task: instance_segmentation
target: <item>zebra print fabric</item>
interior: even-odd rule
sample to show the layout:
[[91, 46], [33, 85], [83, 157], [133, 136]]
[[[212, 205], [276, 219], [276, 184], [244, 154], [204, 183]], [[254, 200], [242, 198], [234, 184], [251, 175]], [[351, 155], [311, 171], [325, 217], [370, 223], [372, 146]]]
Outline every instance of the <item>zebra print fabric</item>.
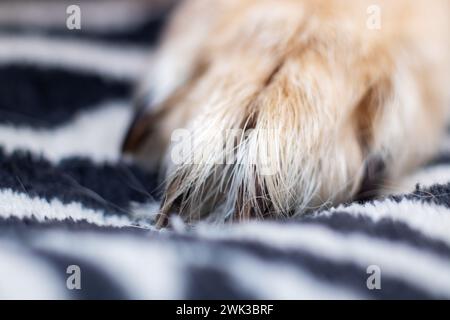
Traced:
[[209, 226], [202, 224], [188, 230], [180, 221], [172, 220], [174, 230], [157, 231], [151, 226], [157, 210], [161, 187], [156, 173], [144, 171], [129, 160], [120, 158], [119, 145], [132, 115], [131, 98], [134, 85], [142, 75], [164, 19], [164, 14], [151, 8], [148, 1], [81, 1], [83, 27], [81, 31], [67, 30], [65, 23], [67, 2], [63, 1], [0, 2], [0, 298], [7, 299], [358, 299], [450, 299], [450, 140], [443, 141], [441, 153], [433, 161], [402, 181], [393, 190], [401, 186], [402, 193], [393, 192], [376, 200], [350, 203], [292, 220], [279, 222], [256, 222], [230, 226]]

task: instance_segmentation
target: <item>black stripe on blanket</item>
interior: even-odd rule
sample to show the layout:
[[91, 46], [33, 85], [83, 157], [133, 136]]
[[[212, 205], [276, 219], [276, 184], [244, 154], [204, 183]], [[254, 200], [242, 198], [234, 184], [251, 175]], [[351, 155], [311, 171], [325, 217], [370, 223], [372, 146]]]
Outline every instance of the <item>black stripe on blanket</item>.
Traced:
[[416, 186], [416, 190], [410, 194], [402, 195], [399, 196], [397, 195], [390, 197], [394, 200], [399, 202], [404, 199], [421, 201], [422, 202], [426, 202], [444, 206], [450, 209], [450, 183], [445, 185], [440, 184], [436, 184], [427, 188], [422, 188], [418, 183]]
[[214, 299], [236, 300], [240, 299], [247, 300], [252, 300], [257, 298], [252, 293], [247, 291], [244, 289], [238, 289], [238, 283], [224, 270], [220, 270], [214, 266], [188, 266], [185, 270], [187, 276], [188, 282], [186, 286], [186, 291], [185, 295], [191, 299], [196, 300], [216, 300]]
[[14, 64], [16, 65], [0, 65], [0, 123], [11, 123], [17, 125], [24, 125], [36, 127], [51, 127], [62, 123], [70, 119], [78, 112], [91, 108], [100, 102], [107, 100], [122, 99], [130, 96], [132, 87], [130, 83], [125, 82], [114, 79], [107, 79], [95, 74], [78, 73], [66, 70], [45, 68], [37, 66]]
[[136, 166], [123, 163], [109, 164], [95, 164], [88, 159], [76, 158], [68, 158], [57, 164], [53, 164], [41, 157], [33, 155], [28, 152], [19, 151], [7, 156], [0, 148], [0, 189], [5, 188], [11, 189], [17, 192], [24, 193], [31, 197], [37, 197], [49, 200], [56, 198], [64, 203], [79, 202], [86, 207], [97, 209], [104, 209], [107, 214], [128, 214], [132, 202], [141, 203], [154, 202], [157, 195], [158, 185], [156, 175], [144, 171]]
[[448, 165], [450, 162], [450, 151], [449, 149], [449, 153], [443, 153], [436, 157], [426, 165], [431, 168], [435, 166], [442, 165]]
[[[60, 277], [59, 283], [61, 287], [61, 291], [66, 290], [70, 299], [89, 300], [87, 299], [100, 300], [109, 300], [113, 299], [118, 300], [122, 300], [128, 297], [118, 283], [104, 272], [104, 271], [93, 264], [78, 257], [71, 256], [70, 253], [64, 254], [60, 254], [44, 249], [35, 249], [32, 253], [49, 264], [54, 270], [56, 275]], [[77, 265], [82, 271], [83, 280], [81, 290], [67, 290], [66, 282], [68, 277], [67, 268], [72, 265]]]

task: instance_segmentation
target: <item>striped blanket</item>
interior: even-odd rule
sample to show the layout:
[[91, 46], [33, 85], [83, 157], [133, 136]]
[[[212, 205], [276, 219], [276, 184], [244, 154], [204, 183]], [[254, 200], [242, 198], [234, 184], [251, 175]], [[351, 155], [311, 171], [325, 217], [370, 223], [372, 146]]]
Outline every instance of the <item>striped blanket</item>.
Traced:
[[189, 230], [179, 221], [173, 220], [173, 230], [157, 231], [151, 226], [157, 210], [161, 187], [157, 173], [144, 171], [129, 160], [121, 159], [119, 151], [121, 140], [132, 115], [131, 98], [135, 82], [143, 75], [165, 15], [148, 7], [149, 1], [79, 1], [82, 12], [82, 30], [66, 29], [66, 2], [49, 1], [1, 1], [0, 6], [0, 298], [79, 299], [349, 299], [450, 298], [450, 140], [443, 141], [441, 152], [433, 161], [392, 187], [392, 193], [375, 200], [346, 204], [287, 221], [256, 222], [230, 226], [199, 225]]

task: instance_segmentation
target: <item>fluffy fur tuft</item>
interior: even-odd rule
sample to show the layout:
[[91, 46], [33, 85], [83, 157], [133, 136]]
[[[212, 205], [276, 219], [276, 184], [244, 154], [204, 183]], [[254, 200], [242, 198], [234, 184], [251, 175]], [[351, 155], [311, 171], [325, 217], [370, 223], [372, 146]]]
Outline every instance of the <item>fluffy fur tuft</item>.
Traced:
[[[148, 163], [164, 163], [167, 169], [165, 198], [161, 211], [163, 217], [175, 212], [189, 221], [206, 218], [218, 221], [258, 218], [279, 218], [307, 212], [311, 209], [348, 200], [355, 196], [360, 189], [371, 159], [376, 158], [384, 164], [384, 172], [378, 172], [386, 181], [399, 177], [427, 159], [434, 151], [445, 123], [449, 100], [447, 85], [450, 81], [448, 23], [450, 14], [448, 0], [425, 1], [421, 0], [372, 1], [362, 0], [218, 0], [213, 4], [200, 0], [186, 0], [173, 17], [151, 73], [158, 81], [150, 79], [144, 87], [151, 92], [154, 99], [143, 124], [149, 129], [138, 151]], [[178, 145], [170, 139], [177, 128], [186, 128], [190, 134], [188, 149], [178, 162], [173, 163], [173, 154]], [[381, 11], [380, 30], [367, 27], [368, 8], [377, 3]], [[154, 157], [156, 146], [167, 153], [165, 158]]]

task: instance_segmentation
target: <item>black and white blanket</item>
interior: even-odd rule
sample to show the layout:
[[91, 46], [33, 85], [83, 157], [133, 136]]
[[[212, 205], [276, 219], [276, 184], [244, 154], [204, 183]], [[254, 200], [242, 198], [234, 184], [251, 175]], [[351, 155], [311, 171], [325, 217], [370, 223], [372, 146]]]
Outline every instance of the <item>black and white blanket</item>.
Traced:
[[433, 161], [391, 188], [405, 191], [367, 202], [351, 203], [304, 217], [282, 222], [258, 222], [229, 226], [200, 226], [188, 231], [179, 221], [174, 220], [174, 231], [156, 231], [151, 224], [158, 207], [159, 184], [156, 173], [147, 172], [120, 157], [119, 145], [132, 115], [131, 98], [134, 84], [143, 74], [163, 20], [161, 13], [145, 8], [147, 1], [79, 1], [84, 18], [81, 31], [66, 29], [66, 2], [50, 1], [0, 2], [0, 298], [85, 299], [105, 298], [168, 299], [186, 298], [195, 299], [240, 298], [261, 299], [450, 298], [450, 140], [443, 141], [441, 154]]

